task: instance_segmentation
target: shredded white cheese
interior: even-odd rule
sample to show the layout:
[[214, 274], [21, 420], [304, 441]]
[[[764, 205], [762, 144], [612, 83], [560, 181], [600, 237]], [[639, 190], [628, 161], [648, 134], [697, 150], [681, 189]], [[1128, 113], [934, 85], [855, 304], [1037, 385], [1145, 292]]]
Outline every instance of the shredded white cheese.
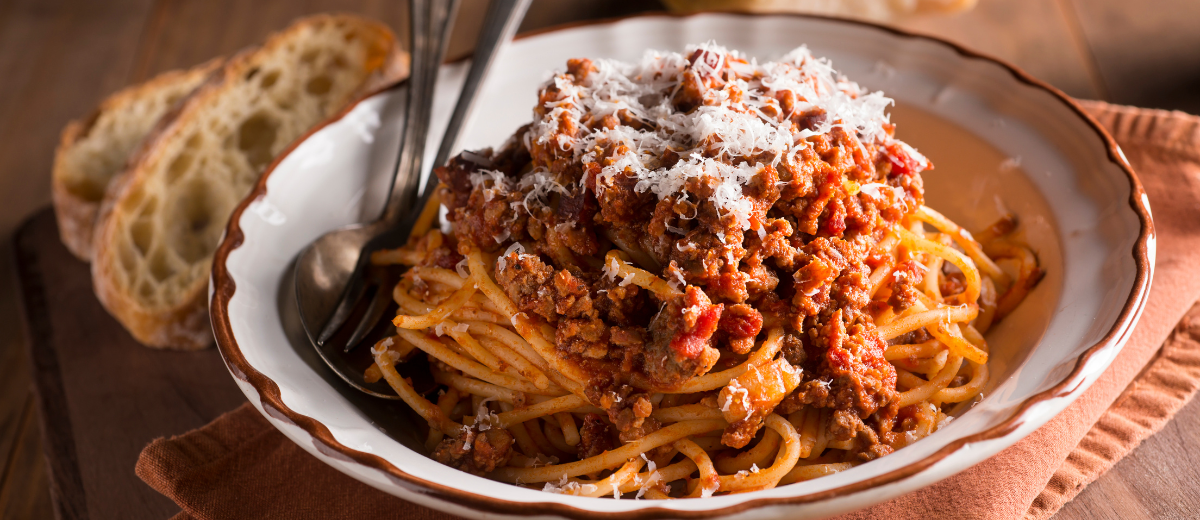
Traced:
[[646, 482], [640, 486], [636, 495], [635, 496], [635, 500], [641, 499], [649, 489], [651, 489], [662, 477], [654, 468], [654, 462], [650, 460], [648, 468], [649, 474]]
[[668, 285], [672, 288], [676, 290], [682, 291], [686, 286], [686, 281], [679, 270], [672, 269], [668, 271], [672, 278], [668, 281]]
[[609, 257], [609, 261], [604, 265], [603, 272], [604, 276], [613, 281], [620, 272], [620, 267], [619, 260], [615, 257]]
[[632, 273], [629, 273], [624, 276], [622, 280], [618, 285], [622, 287], [629, 285], [633, 280], [636, 274]]
[[514, 252], [517, 252], [519, 258], [525, 254], [525, 247], [519, 242], [514, 242], [508, 246], [508, 248], [496, 259], [496, 268], [497, 272], [504, 270], [507, 265], [507, 257]]
[[[681, 195], [688, 180], [707, 177], [717, 181], [709, 199], [723, 215], [732, 215], [742, 231], [750, 229], [751, 204], [741, 190], [763, 167], [790, 160], [809, 145], [805, 139], [841, 128], [864, 143], [891, 140], [884, 126], [890, 122], [886, 109], [893, 101], [878, 92], [870, 93], [838, 73], [827, 59], [814, 57], [806, 47], [797, 48], [775, 62], [742, 61], [740, 54], [710, 42], [687, 47], [684, 53], [649, 51], [636, 64], [604, 59], [592, 60], [595, 70], [576, 83], [573, 76], [559, 72], [544, 85], [548, 100], [526, 136], [526, 143], [549, 145], [583, 163], [600, 162], [595, 150], [623, 145], [627, 152], [603, 159], [595, 187], [599, 193], [611, 186], [618, 175], [629, 175], [636, 180], [635, 191], [663, 198]], [[704, 104], [686, 112], [675, 110], [671, 99], [687, 79], [702, 80], [714, 85], [705, 92]], [[567, 192], [544, 172], [527, 173], [517, 188], [529, 189], [526, 205], [552, 192]], [[796, 111], [810, 112], [818, 107], [826, 114], [810, 127], [796, 131], [791, 118]], [[583, 124], [617, 114], [646, 123], [642, 125], [618, 125], [614, 128]], [[791, 112], [785, 114], [779, 100], [786, 92], [795, 101]], [[660, 160], [669, 149], [681, 159], [667, 167]], [[564, 127], [578, 130], [572, 136], [560, 132]], [[694, 64], [687, 58], [699, 52]], [[724, 72], [727, 65], [734, 74]]]
[[594, 492], [599, 488], [593, 484], [582, 484], [575, 481], [571, 481], [564, 475], [559, 481], [557, 485], [549, 482], [545, 483], [542, 491], [545, 492], [561, 494], [589, 494]]
[[570, 193], [566, 188], [553, 179], [549, 171], [542, 169], [536, 169], [524, 175], [521, 179], [517, 186], [518, 190], [524, 191], [528, 190], [524, 199], [524, 206], [527, 212], [531, 202], [545, 203], [546, 197], [552, 193], [558, 193], [564, 195], [569, 195]]
[[[895, 188], [886, 184], [878, 183], [868, 183], [859, 186], [859, 191], [864, 194], [873, 199], [880, 200], [896, 196]], [[885, 195], [883, 190], [887, 190], [888, 195]]]
[[508, 192], [508, 188], [507, 179], [503, 173], [495, 170], [480, 170], [470, 174], [469, 179], [473, 187], [478, 187], [483, 186], [482, 191], [485, 201], [490, 201], [497, 195], [503, 195]]
[[[730, 381], [727, 387], [729, 391], [726, 400], [723, 404], [721, 410], [723, 412], [729, 412], [736, 396], [741, 395], [739, 400], [743, 410], [748, 413], [751, 409], [751, 404], [748, 389], [741, 386], [736, 379]], [[756, 367], [751, 367], [751, 370], [756, 370]]]
[[474, 426], [477, 431], [481, 432], [489, 430], [494, 426], [499, 427], [501, 423], [499, 417], [488, 408], [487, 403], [497, 399], [493, 397], [489, 397], [481, 400], [476, 410]]

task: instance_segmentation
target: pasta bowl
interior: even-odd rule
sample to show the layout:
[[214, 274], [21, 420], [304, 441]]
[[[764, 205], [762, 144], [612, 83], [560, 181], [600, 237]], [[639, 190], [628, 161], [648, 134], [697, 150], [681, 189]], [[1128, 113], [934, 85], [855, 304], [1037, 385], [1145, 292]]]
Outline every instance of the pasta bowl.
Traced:
[[[638, 59], [646, 49], [681, 50], [688, 44], [711, 40], [759, 59], [774, 59], [803, 44], [869, 90], [882, 90], [897, 102], [891, 113], [899, 136], [932, 160], [937, 168], [924, 174], [927, 203], [969, 229], [981, 229], [1001, 215], [1013, 212], [1020, 220], [1020, 238], [1036, 252], [1047, 275], [1015, 312], [989, 332], [991, 378], [979, 401], [956, 410], [954, 420], [931, 435], [889, 455], [836, 474], [768, 490], [690, 500], [653, 501], [598, 499], [540, 492], [465, 474], [423, 456], [414, 415], [402, 404], [357, 394], [326, 370], [298, 328], [289, 291], [290, 262], [303, 247], [328, 230], [376, 216], [382, 207], [405, 101], [400, 87], [367, 97], [313, 131], [280, 156], [234, 212], [214, 260], [210, 309], [219, 349], [239, 387], [272, 424], [313, 455], [350, 476], [395, 496], [458, 515], [582, 517], [823, 517], [863, 507], [927, 486], [980, 462], [1020, 440], [1060, 412], [1092, 384], [1122, 348], [1142, 310], [1153, 272], [1154, 238], [1150, 209], [1139, 182], [1112, 138], [1068, 97], [1010, 66], [947, 42], [865, 23], [816, 17], [703, 14], [684, 17], [650, 15], [555, 29], [523, 36], [500, 56], [461, 145], [468, 150], [499, 144], [528, 119], [538, 86], [573, 57]], [[435, 136], [449, 113], [456, 89], [446, 87], [435, 101]], [[440, 75], [447, 86], [463, 81], [464, 64], [445, 65]]]

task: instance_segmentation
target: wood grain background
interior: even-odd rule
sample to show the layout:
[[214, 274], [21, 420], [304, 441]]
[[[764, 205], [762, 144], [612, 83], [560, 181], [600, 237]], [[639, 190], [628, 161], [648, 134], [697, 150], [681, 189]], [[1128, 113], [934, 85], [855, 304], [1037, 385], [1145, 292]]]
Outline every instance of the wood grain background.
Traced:
[[[403, 33], [406, 26], [404, 1], [391, 0], [0, 0], [0, 272], [13, 273], [11, 235], [21, 221], [49, 202], [49, 171], [59, 130], [70, 119], [87, 114], [106, 94], [169, 69], [189, 66], [252, 44], [296, 17], [322, 11], [354, 12], [378, 18]], [[1191, 0], [981, 0], [974, 10], [960, 15], [906, 19], [895, 23], [901, 27], [945, 37], [1012, 62], [1076, 97], [1200, 113], [1200, 2]], [[1200, 444], [1200, 404], [1191, 403], [1165, 428], [1059, 512], [1058, 518], [1189, 518], [1200, 509], [1200, 462], [1193, 447]], [[49, 518], [54, 516], [39, 433], [39, 420], [31, 391], [30, 364], [25, 355], [13, 275], [0, 275], [0, 518]], [[661, 7], [655, 2], [536, 0], [522, 28], [531, 29], [570, 21], [614, 16]], [[471, 47], [485, 0], [465, 0], [451, 53], [464, 53]], [[131, 459], [125, 467], [93, 468], [80, 479], [105, 481], [105, 486], [145, 487], [133, 476]], [[127, 504], [117, 508], [89, 507], [93, 518], [162, 517], [169, 512], [146, 504]], [[196, 420], [221, 410], [197, 411]], [[90, 341], [86, 331], [78, 332], [77, 341]], [[211, 362], [220, 362], [214, 351], [207, 351]], [[82, 281], [72, 290], [87, 291]], [[74, 446], [80, 450], [104, 447]]]

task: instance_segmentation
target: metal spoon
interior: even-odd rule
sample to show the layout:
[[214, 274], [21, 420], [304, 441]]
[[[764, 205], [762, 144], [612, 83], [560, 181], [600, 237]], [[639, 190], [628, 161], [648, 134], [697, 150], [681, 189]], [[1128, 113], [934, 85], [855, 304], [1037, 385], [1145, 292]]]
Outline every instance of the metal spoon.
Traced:
[[[433, 89], [458, 0], [411, 0], [413, 66], [409, 81], [407, 113], [399, 156], [391, 193], [381, 218], [373, 222], [348, 226], [323, 235], [299, 254], [294, 271], [297, 307], [306, 333], [323, 360], [347, 383], [368, 394], [391, 399], [398, 398], [383, 386], [366, 384], [361, 371], [350, 367], [340, 354], [356, 346], [382, 315], [390, 290], [379, 290], [343, 348], [334, 348], [330, 341], [352, 314], [365, 292], [364, 270], [372, 250], [403, 245], [419, 212], [433, 192], [437, 181], [431, 177], [422, 196], [417, 195], [431, 110]], [[531, 0], [491, 0], [468, 75], [435, 160], [435, 165], [444, 163], [458, 140], [482, 82], [500, 49], [510, 41]]]

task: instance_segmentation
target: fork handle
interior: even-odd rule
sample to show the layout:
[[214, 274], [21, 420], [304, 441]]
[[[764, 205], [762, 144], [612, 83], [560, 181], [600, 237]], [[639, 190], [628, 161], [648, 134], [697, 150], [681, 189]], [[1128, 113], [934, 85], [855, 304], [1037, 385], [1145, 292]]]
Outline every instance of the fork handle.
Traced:
[[445, 54], [454, 17], [460, 0], [410, 0], [410, 49], [412, 61], [408, 84], [406, 114], [398, 157], [388, 201], [382, 218], [389, 224], [397, 223], [417, 202], [417, 191], [432, 111], [433, 97], [438, 71]]
[[[401, 218], [410, 223], [418, 215], [434, 192], [438, 182], [432, 173], [432, 168], [444, 164], [455, 147], [476, 100], [481, 85], [502, 49], [506, 48], [518, 28], [532, 0], [491, 0], [472, 56], [470, 68], [450, 119], [421, 196], [416, 198], [416, 186], [422, 173], [422, 168], [410, 169], [403, 173], [412, 177], [403, 180], [405, 189], [412, 182], [411, 195], [417, 200], [403, 199], [398, 195], [402, 180], [397, 178], [386, 218], [395, 232], [401, 235], [400, 240], [407, 238], [408, 226], [400, 226]], [[399, 211], [394, 215], [390, 211], [394, 208]]]

